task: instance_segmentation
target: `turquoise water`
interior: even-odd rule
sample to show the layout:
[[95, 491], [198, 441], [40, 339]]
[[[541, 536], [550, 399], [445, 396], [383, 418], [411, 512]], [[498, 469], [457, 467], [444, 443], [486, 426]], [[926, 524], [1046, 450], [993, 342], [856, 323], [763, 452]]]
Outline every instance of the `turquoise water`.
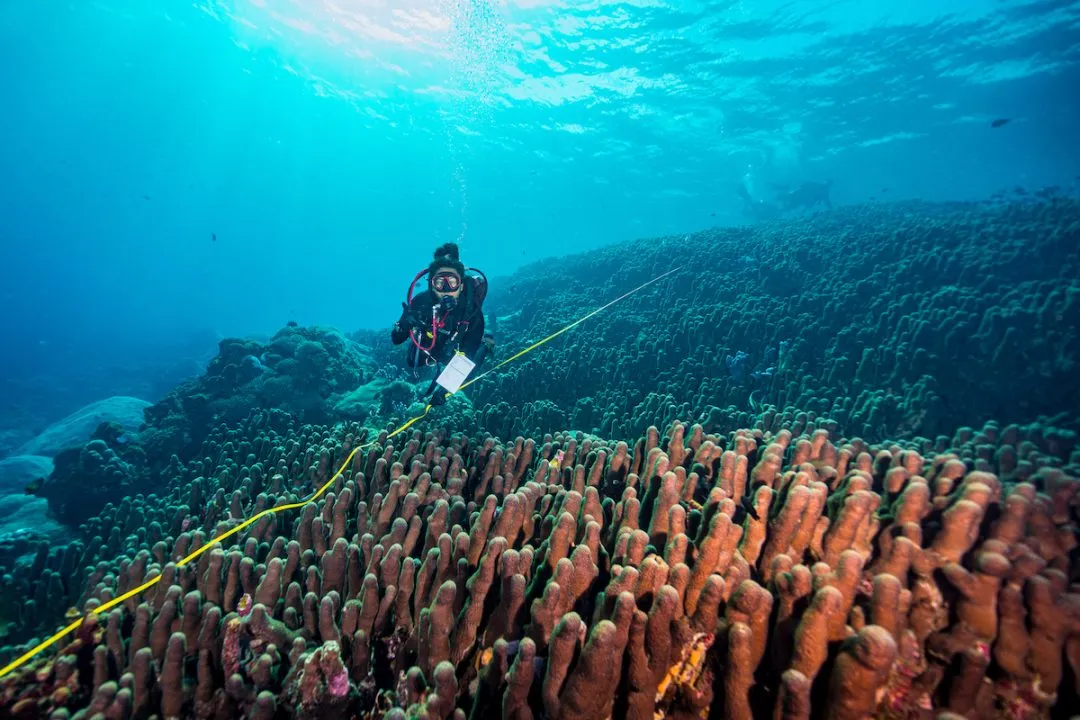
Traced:
[[[1080, 577], [1070, 533], [1078, 525], [1080, 249], [1080, 2], [888, 2], [431, 0], [9, 1], [0, 11], [0, 717], [92, 705], [165, 717], [191, 715], [338, 717], [343, 706], [375, 707], [375, 690], [421, 686], [396, 670], [451, 654], [461, 672], [501, 633], [518, 648], [506, 708], [529, 683], [529, 645], [487, 592], [497, 562], [502, 604], [518, 598], [541, 647], [530, 699], [588, 716], [585, 699], [608, 703], [598, 717], [648, 714], [659, 677], [619, 671], [626, 643], [644, 628], [628, 597], [594, 608], [599, 587], [610, 600], [637, 563], [636, 603], [653, 608], [630, 663], [664, 670], [691, 629], [710, 651], [704, 685], [676, 690], [679, 704], [713, 700], [713, 715], [760, 717], [830, 697], [848, 707], [1004, 707], [1015, 717], [1060, 691], [1055, 717], [1077, 703], [1075, 669], [1059, 667], [1072, 594], [1055, 597]], [[491, 279], [482, 311], [495, 353], [451, 398], [433, 381], [442, 366], [405, 368], [406, 332], [389, 342], [409, 282], [445, 242]], [[61, 621], [109, 609], [107, 639], [39, 647]], [[471, 670], [459, 673], [461, 707], [491, 714], [504, 655], [470, 688]], [[571, 608], [592, 625], [613, 610], [611, 628], [591, 633], [566, 686], [558, 665], [580, 640]], [[428, 303], [413, 330], [476, 331], [477, 314], [445, 315]], [[800, 625], [811, 568], [829, 622]], [[371, 624], [370, 602], [397, 592], [393, 622]], [[997, 620], [975, 606], [1008, 571]], [[230, 526], [228, 569], [204, 555]], [[288, 514], [246, 530], [233, 524], [268, 507]], [[792, 636], [824, 662], [787, 663]], [[424, 668], [443, 704], [451, 670]], [[710, 628], [723, 587], [726, 622]], [[289, 555], [280, 578], [268, 553]], [[452, 536], [456, 568], [441, 562]], [[471, 311], [479, 285], [460, 296]]]
[[1, 295], [10, 312], [12, 346], [26, 352], [103, 337], [132, 342], [198, 327], [222, 333], [273, 332], [287, 320], [351, 328], [387, 326], [396, 316], [408, 282], [440, 241], [460, 240], [466, 262], [498, 277], [532, 261], [614, 242], [745, 222], [737, 187], [767, 199], [776, 184], [832, 179], [832, 201], [838, 205], [919, 197], [936, 200], [984, 198], [1015, 186], [1070, 185], [1080, 170], [1076, 145], [1080, 2], [934, 2], [548, 2], [541, 0], [130, 2], [91, 2], [6, 3], [0, 17], [2, 217]]

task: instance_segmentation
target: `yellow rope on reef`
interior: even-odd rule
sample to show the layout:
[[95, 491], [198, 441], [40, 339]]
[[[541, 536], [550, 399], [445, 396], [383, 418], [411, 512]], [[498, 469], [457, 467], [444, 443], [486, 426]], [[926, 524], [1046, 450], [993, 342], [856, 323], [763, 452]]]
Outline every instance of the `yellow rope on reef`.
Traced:
[[[378, 439], [358, 446], [351, 451], [334, 475], [306, 500], [268, 508], [209, 541], [176, 563], [177, 567], [184, 567], [222, 541], [236, 534], [266, 516], [289, 510], [298, 509], [319, 499], [342, 475], [357, 453], [376, 444]], [[681, 267], [676, 267], [639, 286], [529, 346], [461, 386], [458, 392], [499, 368], [521, 357], [627, 297], [677, 271]], [[70, 634], [81, 626], [85, 618], [80, 618], [32, 648], [5, 666], [0, 671], [0, 678], [4, 677], [25, 664], [39, 653]], [[163, 575], [159, 574], [137, 587], [91, 610], [92, 614], [99, 615], [157, 584]], [[427, 416], [433, 407], [429, 402], [421, 414], [411, 419], [387, 435], [387, 439], [396, 436]]]
[[[373, 441], [356, 447], [349, 454], [336, 473], [311, 496], [306, 500], [277, 506], [264, 510], [211, 540], [176, 563], [177, 567], [183, 567], [222, 541], [237, 533], [266, 516], [284, 511], [301, 508], [322, 496], [343, 473], [358, 451], [374, 446], [379, 440]], [[81, 626], [85, 618], [80, 618], [0, 669], [0, 679], [27, 662], [38, 653], [49, 647]], [[99, 615], [156, 584], [163, 577], [159, 574], [141, 585], [93, 609], [92, 614]], [[416, 416], [389, 434], [387, 438], [397, 435], [425, 417], [433, 406], [429, 404], [421, 415]]]
[[483, 378], [490, 373], [528, 353], [594, 316], [611, 306], [650, 285], [679, 270], [681, 266], [672, 269], [644, 283], [597, 309], [589, 313], [552, 334], [536, 342], [503, 361], [476, 377], [464, 383], [458, 391], [462, 390]]

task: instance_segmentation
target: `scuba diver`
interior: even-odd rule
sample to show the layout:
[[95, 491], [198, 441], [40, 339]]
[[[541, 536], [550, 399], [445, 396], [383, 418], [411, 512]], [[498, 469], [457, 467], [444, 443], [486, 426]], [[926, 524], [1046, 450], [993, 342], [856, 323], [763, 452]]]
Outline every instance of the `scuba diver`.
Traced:
[[806, 181], [794, 190], [777, 195], [777, 200], [784, 213], [799, 208], [813, 211], [819, 204], [830, 210], [834, 207], [831, 202], [830, 191], [832, 184], [832, 180], [828, 179], [823, 182]]
[[[409, 340], [407, 362], [416, 377], [419, 367], [436, 367], [436, 376], [425, 394], [435, 390], [444, 369], [448, 369], [461, 354], [473, 364], [465, 372], [479, 367], [493, 350], [494, 342], [492, 335], [486, 332], [482, 306], [487, 293], [487, 278], [478, 270], [464, 267], [459, 258], [459, 249], [456, 243], [447, 243], [436, 249], [432, 262], [413, 279], [401, 316], [392, 328], [391, 341], [395, 346]], [[427, 289], [413, 296], [417, 284], [424, 275], [428, 276]], [[445, 401], [444, 393], [435, 393], [431, 399], [432, 405]], [[467, 270], [477, 273], [479, 277], [466, 275]]]
[[774, 220], [781, 215], [782, 211], [779, 206], [764, 200], [755, 200], [750, 194], [747, 188], [741, 184], [737, 189], [738, 196], [742, 199], [743, 203], [741, 210], [742, 214], [755, 222], [761, 222]]

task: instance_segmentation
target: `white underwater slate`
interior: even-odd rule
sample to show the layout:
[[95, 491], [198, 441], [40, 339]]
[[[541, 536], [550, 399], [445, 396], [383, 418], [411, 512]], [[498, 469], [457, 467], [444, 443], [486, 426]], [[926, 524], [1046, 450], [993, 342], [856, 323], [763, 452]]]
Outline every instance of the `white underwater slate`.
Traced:
[[88, 441], [90, 437], [99, 425], [104, 422], [116, 422], [130, 432], [137, 430], [144, 422], [143, 411], [152, 404], [137, 398], [125, 396], [113, 396], [86, 406], [65, 418], [51, 425], [39, 435], [26, 443], [16, 453], [20, 455], [40, 455], [52, 457], [66, 449], [79, 446]]

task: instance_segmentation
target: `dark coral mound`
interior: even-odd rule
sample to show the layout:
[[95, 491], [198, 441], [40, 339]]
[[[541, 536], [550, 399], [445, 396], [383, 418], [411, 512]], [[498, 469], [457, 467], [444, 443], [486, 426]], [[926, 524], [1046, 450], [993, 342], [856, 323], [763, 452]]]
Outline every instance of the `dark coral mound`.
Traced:
[[167, 459], [174, 454], [185, 458], [196, 450], [217, 422], [236, 423], [246, 418], [252, 408], [275, 408], [307, 422], [330, 423], [340, 419], [336, 406], [345, 395], [374, 378], [377, 367], [363, 348], [332, 329], [289, 325], [281, 330], [267, 343], [249, 339], [231, 338], [221, 341], [218, 355], [212, 359], [203, 375], [182, 384], [166, 397], [146, 411], [148, 428], [141, 438], [149, 456]]
[[54, 471], [36, 494], [47, 499], [51, 514], [66, 525], [77, 526], [100, 511], [108, 502], [134, 493], [138, 487], [141, 473], [147, 464], [143, 448], [130, 439], [129, 433], [115, 423], [102, 423], [85, 446], [61, 451], [54, 459]]
[[[650, 431], [631, 446], [582, 435], [513, 441], [424, 433], [379, 438], [357, 453], [319, 501], [260, 519], [219, 545], [208, 540], [271, 507], [294, 502], [325, 483], [363, 438], [359, 425], [330, 430], [303, 424], [279, 432], [256, 420], [210, 433], [207, 457], [176, 468], [165, 497], [132, 497], [87, 523], [97, 535], [88, 547], [47, 554], [2, 589], [28, 598], [31, 613], [73, 603], [84, 612], [83, 624], [61, 644], [0, 681], [0, 708], [8, 717], [229, 718], [475, 717], [638, 718], [754, 717], [817, 718], [916, 717], [931, 707], [979, 718], [1043, 717], [1078, 700], [1080, 610], [1075, 553], [1080, 456], [1058, 457], [1042, 428], [992, 425], [955, 436], [946, 451], [839, 439], [810, 423], [801, 434], [740, 431], [717, 437], [685, 422]], [[101, 613], [103, 604], [154, 577], [157, 584]]]

